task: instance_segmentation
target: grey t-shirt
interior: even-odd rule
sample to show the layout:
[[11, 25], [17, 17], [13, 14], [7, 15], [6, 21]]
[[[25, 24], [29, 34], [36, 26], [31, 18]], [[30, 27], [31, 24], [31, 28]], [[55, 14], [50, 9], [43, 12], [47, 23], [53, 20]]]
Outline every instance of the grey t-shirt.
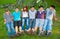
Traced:
[[4, 14], [4, 19], [6, 19], [6, 23], [8, 23], [12, 21], [12, 20], [11, 17], [12, 19], [12, 14], [6, 15], [8, 14]]

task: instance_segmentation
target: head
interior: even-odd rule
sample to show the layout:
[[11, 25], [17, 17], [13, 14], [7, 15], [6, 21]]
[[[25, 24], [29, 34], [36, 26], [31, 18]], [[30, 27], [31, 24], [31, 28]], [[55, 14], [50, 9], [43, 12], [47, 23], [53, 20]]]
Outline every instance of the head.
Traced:
[[15, 11], [18, 12], [19, 10], [19, 8], [16, 8]]
[[28, 7], [26, 5], [24, 8], [23, 6], [23, 11], [28, 11]]
[[5, 11], [6, 14], [10, 14], [10, 12], [8, 9], [6, 10]]
[[54, 10], [55, 8], [54, 4], [53, 6], [52, 4], [50, 7], [50, 10]]
[[43, 6], [39, 6], [39, 11], [43, 11], [44, 9], [44, 7]]
[[35, 10], [34, 6], [31, 6], [31, 10], [34, 11]]

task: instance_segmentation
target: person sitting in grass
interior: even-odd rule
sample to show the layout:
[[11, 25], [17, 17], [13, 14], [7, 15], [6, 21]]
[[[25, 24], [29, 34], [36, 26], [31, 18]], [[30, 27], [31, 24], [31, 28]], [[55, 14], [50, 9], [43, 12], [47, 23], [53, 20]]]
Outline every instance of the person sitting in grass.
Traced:
[[54, 5], [51, 5], [49, 9], [48, 7], [46, 10], [46, 18], [44, 26], [44, 30], [43, 28], [44, 32], [47, 31], [47, 36], [50, 36], [52, 32], [52, 25], [53, 17], [56, 21], [57, 20], [56, 16], [56, 12], [55, 7]]
[[31, 33], [32, 33], [36, 30], [34, 28], [35, 26], [35, 20], [36, 22], [35, 16], [37, 12], [35, 8], [33, 7], [35, 6], [31, 6], [31, 10], [30, 8], [29, 13], [30, 24], [29, 31], [33, 30], [32, 31]]
[[8, 36], [11, 37], [15, 36], [16, 33], [15, 32], [13, 25], [12, 17], [13, 17], [9, 10], [6, 10], [4, 14], [4, 22], [6, 25], [6, 27], [8, 31]]
[[26, 32], [28, 32], [29, 26], [29, 18], [28, 7], [26, 6], [27, 7], [23, 7], [22, 12], [22, 31], [23, 33], [25, 29]]
[[39, 27], [39, 35], [38, 33], [39, 37], [41, 35], [43, 35], [43, 29], [44, 21], [44, 17], [45, 13], [44, 8], [43, 6], [39, 6], [39, 9], [36, 14], [36, 21], [35, 32], [36, 32]]
[[19, 8], [16, 8], [14, 12], [13, 13], [14, 25], [16, 31], [16, 35], [22, 34], [21, 33], [21, 28], [22, 30], [21, 25], [22, 25], [21, 20], [21, 11], [20, 13]]

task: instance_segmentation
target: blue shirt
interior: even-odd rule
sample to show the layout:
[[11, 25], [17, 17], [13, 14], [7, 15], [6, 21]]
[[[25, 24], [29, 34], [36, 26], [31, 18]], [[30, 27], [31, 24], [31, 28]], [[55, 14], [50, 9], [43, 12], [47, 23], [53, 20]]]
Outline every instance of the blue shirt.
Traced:
[[17, 12], [13, 12], [14, 21], [18, 21], [21, 20], [20, 15], [21, 17], [21, 12], [19, 11]]
[[31, 19], [35, 19], [35, 16], [37, 12], [35, 9], [33, 12], [30, 10], [29, 11], [29, 18]]

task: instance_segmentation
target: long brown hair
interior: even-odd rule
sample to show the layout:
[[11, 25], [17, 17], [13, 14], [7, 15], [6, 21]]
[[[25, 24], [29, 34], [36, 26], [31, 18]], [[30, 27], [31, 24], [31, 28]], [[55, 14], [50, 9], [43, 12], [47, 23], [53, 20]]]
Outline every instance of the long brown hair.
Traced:
[[[28, 6], [25, 6], [24, 8], [23, 6], [23, 11], [26, 11], [28, 12]], [[24, 10], [25, 7], [26, 9], [27, 10]]]

